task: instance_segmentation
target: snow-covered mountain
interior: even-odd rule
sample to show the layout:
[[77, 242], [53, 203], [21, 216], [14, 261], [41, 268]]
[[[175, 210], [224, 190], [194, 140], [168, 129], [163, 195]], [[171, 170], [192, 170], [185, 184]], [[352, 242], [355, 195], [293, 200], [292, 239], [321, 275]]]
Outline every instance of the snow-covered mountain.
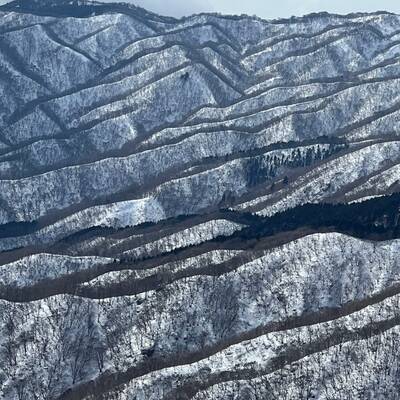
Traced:
[[201, 14], [178, 20], [160, 16], [131, 5], [83, 1], [15, 0], [0, 9], [0, 399], [17, 400], [296, 399], [397, 399], [400, 388], [400, 359], [397, 355], [400, 336], [400, 132], [400, 16], [385, 12], [342, 16], [322, 13], [284, 20], [267, 21], [253, 17]]

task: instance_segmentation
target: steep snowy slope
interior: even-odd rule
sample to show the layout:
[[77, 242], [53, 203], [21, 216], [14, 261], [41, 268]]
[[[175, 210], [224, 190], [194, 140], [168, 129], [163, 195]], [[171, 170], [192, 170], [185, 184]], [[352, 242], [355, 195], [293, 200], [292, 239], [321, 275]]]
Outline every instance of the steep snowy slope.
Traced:
[[255, 17], [202, 14], [180, 19], [159, 16], [133, 5], [69, 0], [17, 0], [0, 7], [0, 398], [5, 400], [174, 399], [396, 399], [399, 391], [400, 261], [400, 16], [389, 13], [334, 15], [323, 13], [285, 20], [266, 21]]

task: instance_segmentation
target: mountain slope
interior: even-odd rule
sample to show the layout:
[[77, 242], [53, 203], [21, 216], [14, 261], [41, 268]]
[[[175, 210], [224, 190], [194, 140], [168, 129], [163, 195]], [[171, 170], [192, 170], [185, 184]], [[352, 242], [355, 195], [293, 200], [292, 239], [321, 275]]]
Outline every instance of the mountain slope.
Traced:
[[400, 137], [398, 124], [400, 105], [400, 16], [384, 12], [343, 16], [323, 13], [285, 20], [266, 21], [255, 17], [202, 14], [180, 19], [162, 17], [131, 5], [81, 1], [16, 0], [0, 8], [0, 350], [0, 397], [6, 399], [223, 399], [396, 398], [399, 386], [396, 351], [399, 321], [398, 249], [400, 234]]

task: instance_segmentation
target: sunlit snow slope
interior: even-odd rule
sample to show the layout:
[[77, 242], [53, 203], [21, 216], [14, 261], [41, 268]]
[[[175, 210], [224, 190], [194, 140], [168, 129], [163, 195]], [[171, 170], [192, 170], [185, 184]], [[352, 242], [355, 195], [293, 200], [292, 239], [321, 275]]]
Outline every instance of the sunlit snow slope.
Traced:
[[142, 400], [397, 399], [400, 388], [400, 194], [400, 16], [383, 12], [342, 16], [323, 13], [285, 20], [266, 21], [254, 17], [201, 14], [178, 20], [157, 15], [133, 6], [83, 1], [18, 0], [0, 8], [0, 400]]

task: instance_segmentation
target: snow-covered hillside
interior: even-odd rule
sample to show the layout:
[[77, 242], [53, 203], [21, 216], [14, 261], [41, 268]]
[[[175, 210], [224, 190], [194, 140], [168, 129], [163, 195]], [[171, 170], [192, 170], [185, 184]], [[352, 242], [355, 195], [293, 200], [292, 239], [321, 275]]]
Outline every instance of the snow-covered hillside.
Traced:
[[342, 16], [322, 13], [283, 20], [266, 21], [255, 17], [202, 14], [180, 19], [160, 16], [131, 5], [85, 1], [16, 0], [0, 8], [0, 398], [6, 400], [78, 400], [101, 399], [131, 400], [364, 399], [396, 399], [400, 390], [398, 347], [400, 319], [400, 243], [400, 19], [399, 15], [383, 12]]

